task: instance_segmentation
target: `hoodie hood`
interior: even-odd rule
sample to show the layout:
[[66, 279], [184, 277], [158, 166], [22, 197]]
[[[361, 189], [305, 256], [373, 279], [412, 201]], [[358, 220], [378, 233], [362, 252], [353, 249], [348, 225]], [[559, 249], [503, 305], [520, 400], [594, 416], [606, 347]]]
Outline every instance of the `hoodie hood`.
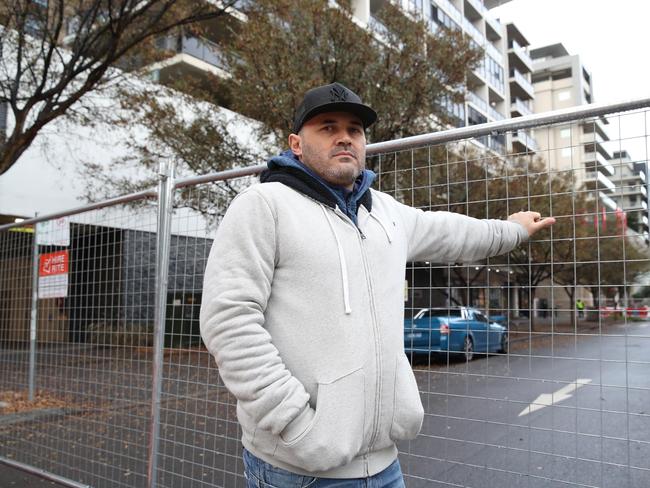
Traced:
[[364, 205], [370, 213], [372, 204], [370, 188], [376, 176], [371, 170], [364, 169], [357, 179], [351, 192], [344, 188], [330, 184], [324, 180], [316, 173], [299, 160], [291, 150], [287, 150], [279, 155], [271, 158], [268, 162], [268, 170], [264, 171], [260, 177], [262, 182], [279, 181], [332, 208], [339, 207], [356, 225], [358, 205]]

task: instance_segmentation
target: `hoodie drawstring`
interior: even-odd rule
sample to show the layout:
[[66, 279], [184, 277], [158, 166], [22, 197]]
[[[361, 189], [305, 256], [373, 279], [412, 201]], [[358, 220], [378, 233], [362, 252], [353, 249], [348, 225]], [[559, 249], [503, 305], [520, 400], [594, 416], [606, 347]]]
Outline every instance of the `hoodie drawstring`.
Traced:
[[349, 284], [347, 266], [342, 246], [339, 239], [327, 210], [325, 208], [321, 203], [320, 206], [327, 220], [336, 242], [338, 250], [342, 277], [343, 289], [345, 312], [347, 314], [351, 314], [352, 310], [351, 310], [349, 294]]
[[372, 213], [369, 213], [369, 216], [375, 220], [381, 227], [384, 231], [388, 240], [389, 243], [392, 243], [392, 238], [390, 233], [387, 228], [381, 220]]

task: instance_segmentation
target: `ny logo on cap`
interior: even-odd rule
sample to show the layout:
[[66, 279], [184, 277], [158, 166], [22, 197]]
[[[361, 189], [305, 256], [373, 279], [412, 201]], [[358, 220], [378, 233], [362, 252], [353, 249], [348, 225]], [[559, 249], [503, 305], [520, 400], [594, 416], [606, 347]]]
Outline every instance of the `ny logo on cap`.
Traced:
[[347, 90], [343, 87], [339, 87], [335, 86], [330, 89], [330, 102], [345, 101], [347, 100], [347, 95], [348, 97]]

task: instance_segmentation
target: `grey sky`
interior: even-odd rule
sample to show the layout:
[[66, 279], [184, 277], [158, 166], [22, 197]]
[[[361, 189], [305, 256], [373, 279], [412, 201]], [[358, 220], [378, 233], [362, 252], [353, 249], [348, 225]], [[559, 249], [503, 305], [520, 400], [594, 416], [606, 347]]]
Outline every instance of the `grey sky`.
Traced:
[[622, 99], [646, 97], [650, 95], [650, 85], [647, 77], [650, 71], [646, 57], [648, 41], [650, 2], [643, 0], [619, 0], [615, 2], [603, 0], [514, 0], [492, 10], [493, 14], [505, 21], [513, 21], [528, 39], [532, 47], [559, 42], [563, 43], [570, 54], [579, 54], [594, 77], [594, 94], [596, 102], [614, 102]]
[[[647, 57], [650, 10], [650, 2], [646, 0], [618, 0], [614, 2], [607, 0], [513, 0], [491, 11], [503, 21], [513, 21], [534, 47], [560, 42], [564, 44], [571, 55], [578, 54], [593, 77], [594, 101], [598, 103], [608, 103], [650, 96], [650, 85], [648, 78], [650, 67]], [[645, 123], [640, 116], [636, 121], [622, 119], [622, 137], [639, 136]], [[638, 139], [629, 141], [629, 150], [633, 157], [646, 159], [645, 143]], [[619, 130], [615, 120], [608, 129], [612, 138], [618, 138]]]

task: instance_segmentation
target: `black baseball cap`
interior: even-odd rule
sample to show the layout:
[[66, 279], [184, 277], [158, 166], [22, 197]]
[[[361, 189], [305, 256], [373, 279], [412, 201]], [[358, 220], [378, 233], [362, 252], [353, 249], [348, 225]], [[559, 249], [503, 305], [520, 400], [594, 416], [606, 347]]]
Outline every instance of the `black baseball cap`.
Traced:
[[335, 82], [331, 84], [321, 86], [311, 89], [306, 92], [302, 101], [296, 111], [294, 121], [293, 132], [298, 133], [304, 124], [306, 122], [313, 117], [322, 113], [329, 112], [346, 112], [354, 114], [360, 118], [365, 129], [373, 124], [377, 118], [377, 113], [371, 108], [363, 103], [358, 95], [340, 83]]

